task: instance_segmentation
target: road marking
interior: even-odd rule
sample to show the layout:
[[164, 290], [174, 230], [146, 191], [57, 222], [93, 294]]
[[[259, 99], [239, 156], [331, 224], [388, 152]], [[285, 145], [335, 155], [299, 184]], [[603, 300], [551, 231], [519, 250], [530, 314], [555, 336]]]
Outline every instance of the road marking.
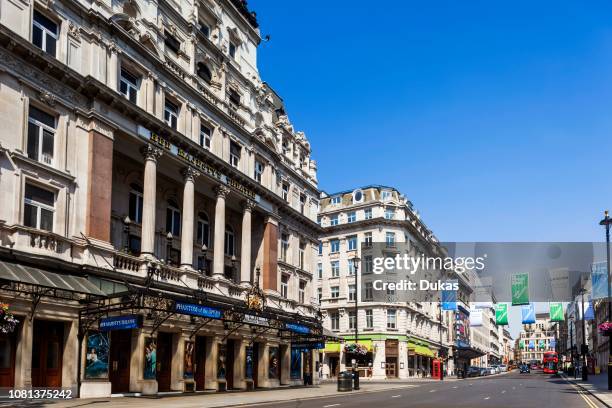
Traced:
[[431, 393], [436, 391], [437, 390], [433, 389], [429, 391]]
[[473, 383], [470, 383], [469, 386], [473, 386]]
[[485, 397], [484, 400], [486, 400], [490, 399], [490, 397]]
[[598, 408], [596, 404], [589, 397], [590, 393], [587, 392], [579, 386], [578, 385], [571, 382], [566, 378], [565, 377], [566, 382], [568, 382], [572, 387], [576, 389], [578, 393], [585, 401], [590, 408]]
[[517, 388], [513, 386], [512, 389], [515, 390]]
[[458, 386], [454, 386], [451, 388], [456, 389], [458, 388]]
[[393, 395], [395, 396], [391, 396], [391, 398], [397, 398], [402, 396], [400, 395]]
[[501, 392], [503, 395], [506, 391], [507, 390], [502, 390]]
[[341, 404], [337, 403], [335, 404], [324, 405], [323, 408], [329, 408], [333, 407], [338, 406]]

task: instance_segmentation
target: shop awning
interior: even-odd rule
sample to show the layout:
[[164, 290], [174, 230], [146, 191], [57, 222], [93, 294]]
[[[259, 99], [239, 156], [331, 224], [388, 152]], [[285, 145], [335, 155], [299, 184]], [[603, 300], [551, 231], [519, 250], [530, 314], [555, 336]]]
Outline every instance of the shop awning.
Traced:
[[[106, 294], [100, 290], [97, 286], [83, 277], [59, 274], [41, 269], [14, 263], [4, 261], [0, 261], [0, 281], [14, 282], [35, 287], [53, 290], [57, 290], [79, 294], [106, 297]], [[38, 293], [44, 295], [46, 293]]]
[[427, 357], [434, 357], [435, 355], [432, 350], [425, 346], [412, 342], [408, 342], [408, 349], [415, 354]]

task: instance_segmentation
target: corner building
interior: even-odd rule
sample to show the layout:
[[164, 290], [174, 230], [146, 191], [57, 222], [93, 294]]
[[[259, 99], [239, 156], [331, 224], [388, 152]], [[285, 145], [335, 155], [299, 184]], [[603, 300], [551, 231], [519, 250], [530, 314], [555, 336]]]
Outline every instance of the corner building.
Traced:
[[[422, 253], [433, 257], [440, 248], [434, 235], [425, 225], [409, 200], [394, 188], [376, 185], [330, 194], [322, 193], [319, 220], [323, 230], [320, 241], [317, 269], [318, 281], [318, 297], [323, 315], [324, 327], [339, 337], [339, 341], [326, 343], [322, 354], [323, 378], [333, 377], [351, 366], [352, 360], [357, 360], [359, 376], [373, 379], [423, 377], [431, 376], [433, 359], [446, 359], [444, 369], [452, 373], [454, 362], [450, 357], [453, 350], [453, 334], [454, 316], [452, 312], [440, 310], [440, 304], [436, 302], [410, 302], [400, 301], [397, 293], [388, 292], [385, 301], [375, 300], [371, 284], [363, 288], [360, 277], [374, 273], [372, 256], [362, 255], [362, 249], [371, 247], [375, 242], [383, 245], [386, 253], [398, 253], [396, 244], [406, 243], [412, 257]], [[365, 353], [361, 355], [354, 353], [356, 324], [358, 331], [357, 342]], [[358, 264], [353, 263], [356, 256], [360, 260]], [[356, 314], [355, 303], [356, 299], [358, 305]]]
[[[13, 333], [2, 335], [0, 387], [63, 387], [84, 398], [123, 393], [155, 394], [159, 392], [267, 388], [316, 382], [315, 358], [323, 333], [313, 293], [312, 274], [316, 263], [318, 190], [315, 165], [306, 135], [292, 128], [280, 97], [259, 76], [255, 58], [261, 38], [255, 14], [247, 9], [245, 0], [197, 0], [192, 2], [125, 0], [103, 0], [94, 3], [78, 0], [36, 1], [0, 1], [0, 193], [0, 298], [19, 321]], [[279, 237], [288, 237], [281, 257]]]

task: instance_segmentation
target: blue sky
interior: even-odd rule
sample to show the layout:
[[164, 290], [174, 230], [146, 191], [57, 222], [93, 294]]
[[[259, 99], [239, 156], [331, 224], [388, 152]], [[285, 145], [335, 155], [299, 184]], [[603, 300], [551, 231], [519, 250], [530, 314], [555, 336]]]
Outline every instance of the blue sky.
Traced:
[[322, 190], [332, 192], [369, 184], [384, 184], [397, 187], [411, 199], [427, 224], [442, 241], [590, 241], [603, 239], [603, 232], [597, 224], [605, 207], [612, 206], [612, 187], [609, 182], [612, 146], [612, 5], [604, 1], [523, 1], [501, 2], [473, 1], [312, 1], [249, 0], [249, 7], [257, 12], [263, 35], [270, 34], [272, 40], [259, 46], [259, 64], [261, 75], [285, 100], [289, 116], [297, 129], [304, 130], [312, 145]]

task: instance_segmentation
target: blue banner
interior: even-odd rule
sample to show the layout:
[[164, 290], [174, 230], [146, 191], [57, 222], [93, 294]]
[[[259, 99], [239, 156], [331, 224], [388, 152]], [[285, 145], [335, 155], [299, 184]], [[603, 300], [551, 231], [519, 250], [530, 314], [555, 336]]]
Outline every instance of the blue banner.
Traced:
[[535, 323], [535, 309], [534, 305], [530, 303], [530, 304], [522, 306], [522, 324], [530, 324]]
[[535, 342], [534, 340], [530, 340], [529, 343], [528, 348], [531, 349], [535, 349]]
[[549, 344], [549, 348], [551, 349], [555, 349], [556, 347], [556, 341], [554, 338], [550, 340]]
[[589, 297], [589, 301], [588, 299], [587, 307], [584, 313], [584, 320], [587, 321], [591, 321], [595, 319], [594, 312], [593, 303], [590, 296]]
[[592, 279], [592, 299], [602, 299], [607, 298], [608, 292], [607, 262], [598, 262], [592, 264], [591, 281]]
[[[442, 290], [441, 293], [442, 310], [453, 311], [457, 311], [457, 291], [451, 290]], [[448, 281], [451, 282], [457, 282], [456, 280], [454, 281]]]
[[299, 324], [290, 323], [286, 323], [285, 326], [286, 329], [297, 333], [304, 334], [309, 334], [311, 329], [307, 327]]
[[109, 317], [100, 319], [99, 325], [99, 329], [102, 331], [120, 330], [137, 328], [141, 327], [142, 323], [142, 316], [138, 315], [127, 315], [123, 316]]
[[222, 315], [222, 311], [217, 308], [187, 303], [179, 302], [175, 302], [175, 311], [179, 313], [215, 319], [221, 319]]

